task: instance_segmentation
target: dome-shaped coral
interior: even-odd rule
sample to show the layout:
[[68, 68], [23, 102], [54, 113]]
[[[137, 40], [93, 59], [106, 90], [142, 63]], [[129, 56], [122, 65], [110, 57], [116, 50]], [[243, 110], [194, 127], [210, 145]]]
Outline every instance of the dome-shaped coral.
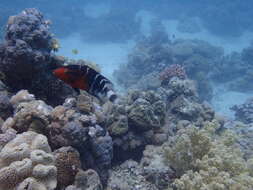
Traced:
[[45, 190], [43, 189], [52, 190], [55, 188], [57, 183], [56, 178], [57, 169], [54, 165], [54, 157], [48, 144], [46, 137], [31, 131], [17, 135], [13, 140], [12, 140], [4, 146], [0, 153], [0, 190], [5, 190], [24, 189], [24, 187], [31, 187], [32, 189]]

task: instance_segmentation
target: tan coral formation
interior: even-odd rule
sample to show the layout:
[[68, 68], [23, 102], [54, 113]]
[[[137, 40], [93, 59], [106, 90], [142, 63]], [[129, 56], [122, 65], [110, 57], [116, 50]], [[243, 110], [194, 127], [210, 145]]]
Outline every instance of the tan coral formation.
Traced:
[[75, 179], [74, 185], [71, 185], [66, 188], [66, 190], [103, 190], [103, 187], [100, 181], [99, 175], [93, 170], [91, 169], [86, 170], [88, 171], [78, 170], [80, 171], [76, 174]]
[[35, 100], [34, 95], [30, 94], [26, 90], [22, 90], [12, 97], [10, 101], [15, 108], [15, 114], [11, 117], [8, 118], [3, 124], [2, 129], [4, 132], [10, 128], [16, 129], [15, 130], [19, 133], [26, 132], [24, 131], [31, 130], [35, 131], [42, 134], [45, 129], [45, 128], [49, 123], [49, 117], [53, 108], [52, 107], [47, 105], [44, 101], [39, 100]]
[[175, 137], [173, 141], [174, 145], [172, 146], [168, 145], [166, 146], [165, 160], [169, 166], [175, 169], [179, 178], [174, 181], [171, 185], [171, 188], [179, 190], [232, 190], [236, 189], [245, 190], [253, 189], [253, 176], [249, 169], [251, 164], [244, 159], [242, 153], [235, 145], [236, 135], [229, 131], [222, 132], [226, 134], [218, 135], [214, 132], [219, 126], [214, 122], [207, 122], [203, 128], [199, 129], [193, 126], [186, 129], [181, 129]]
[[12, 140], [4, 146], [0, 153], [0, 190], [28, 189], [41, 190], [47, 189], [48, 190], [52, 190], [56, 188], [57, 180], [56, 181], [57, 174], [57, 170], [54, 164], [55, 159], [48, 144], [46, 136], [30, 131], [18, 135]]

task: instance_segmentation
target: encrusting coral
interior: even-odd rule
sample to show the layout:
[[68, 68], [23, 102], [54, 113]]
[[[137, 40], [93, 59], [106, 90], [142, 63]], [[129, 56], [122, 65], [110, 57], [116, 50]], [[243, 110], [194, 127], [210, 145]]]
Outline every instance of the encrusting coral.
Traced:
[[7, 93], [3, 92], [0, 92], [0, 117], [5, 120], [7, 118], [12, 115], [13, 111], [13, 106], [11, 104], [10, 99]]
[[55, 159], [48, 144], [46, 137], [40, 134], [30, 131], [18, 135], [12, 140], [4, 146], [0, 153], [0, 190], [28, 189], [34, 189], [43, 190], [45, 189], [52, 190], [56, 188], [57, 180], [57, 169], [54, 164]]
[[16, 132], [15, 130], [11, 128], [5, 131], [5, 133], [1, 134], [0, 135], [0, 152], [2, 148], [10, 141], [16, 137], [17, 130]]
[[168, 83], [171, 78], [176, 77], [180, 78], [181, 79], [186, 79], [187, 77], [186, 73], [184, 69], [181, 65], [175, 64], [173, 64], [163, 70], [160, 74], [160, 80], [162, 81], [162, 85], [164, 83]]
[[74, 184], [67, 187], [66, 190], [103, 190], [103, 187], [101, 183], [98, 175], [94, 170], [90, 169], [86, 171], [79, 170], [75, 177], [75, 181]]
[[22, 90], [15, 95], [11, 97], [10, 101], [12, 105], [15, 109], [14, 110], [14, 114], [13, 116], [8, 118], [3, 124], [2, 128], [1, 128], [4, 133], [7, 129], [11, 128], [14, 129], [19, 133], [31, 130], [35, 131], [39, 133], [45, 133], [45, 129], [49, 122], [50, 115], [53, 108], [52, 107], [47, 105], [44, 101], [39, 100], [35, 100], [35, 99], [34, 95], [28, 93], [28, 91]]
[[[167, 138], [166, 130], [163, 127], [164, 122], [165, 118], [166, 107], [164, 103], [159, 95], [153, 91], [148, 91], [144, 92], [137, 90], [131, 90], [126, 97], [119, 98], [119, 101], [111, 107], [107, 113], [108, 114], [106, 126], [107, 126], [109, 134], [112, 136], [115, 148], [126, 153], [118, 153], [114, 156], [126, 157], [131, 155], [131, 152], [140, 148], [144, 148], [145, 145], [150, 144], [162, 144]], [[124, 152], [126, 151], [131, 151], [128, 153]]]
[[248, 124], [253, 122], [253, 114], [252, 116], [253, 108], [253, 98], [248, 99], [247, 101], [240, 105], [235, 105], [231, 108], [234, 112], [235, 110], [235, 115], [236, 119], [245, 123]]
[[231, 135], [223, 136], [215, 135], [215, 131], [219, 127], [217, 123], [207, 122], [203, 129], [198, 129], [194, 127], [189, 127], [179, 130], [172, 143], [174, 144], [171, 148], [170, 145], [165, 146], [165, 160], [169, 166], [175, 169], [178, 178], [169, 186], [179, 190], [200, 190], [204, 189], [211, 190], [218, 189], [222, 190], [245, 189], [253, 189], [253, 177], [249, 171], [246, 160], [244, 160], [240, 150], [234, 146], [235, 138], [231, 138]]
[[70, 147], [63, 147], [59, 149], [58, 149], [53, 153], [55, 157], [55, 165], [57, 168], [57, 187], [61, 189], [68, 186], [69, 185], [73, 184], [74, 182], [75, 177], [79, 169], [81, 169], [81, 163], [79, 154], [74, 148]]

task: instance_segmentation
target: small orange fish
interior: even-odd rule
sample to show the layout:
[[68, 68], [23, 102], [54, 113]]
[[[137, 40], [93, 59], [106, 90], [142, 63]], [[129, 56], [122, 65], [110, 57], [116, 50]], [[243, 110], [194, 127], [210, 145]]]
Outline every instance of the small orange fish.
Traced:
[[117, 96], [113, 90], [112, 86], [113, 86], [111, 82], [106, 78], [102, 75], [93, 69], [86, 65], [70, 65], [66, 66], [63, 66], [54, 70], [53, 73], [55, 76], [69, 85], [73, 88], [79, 93], [80, 93], [80, 89], [86, 91], [92, 95], [100, 99], [106, 97], [111, 101], [113, 102], [117, 97]]

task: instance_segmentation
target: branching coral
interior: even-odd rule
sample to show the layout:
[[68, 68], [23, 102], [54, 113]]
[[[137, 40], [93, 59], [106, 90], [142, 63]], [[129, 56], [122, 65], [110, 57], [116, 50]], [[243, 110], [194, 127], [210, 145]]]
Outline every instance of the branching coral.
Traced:
[[[253, 177], [251, 176], [247, 167], [247, 162], [244, 160], [240, 150], [233, 146], [234, 138], [231, 138], [231, 135], [226, 135], [222, 137], [215, 135], [215, 130], [218, 126], [210, 122], [202, 129], [198, 129], [194, 127], [190, 127], [187, 129], [180, 130], [174, 140], [175, 145], [171, 147], [167, 147], [166, 156], [166, 160], [169, 165], [176, 170], [177, 174], [180, 178], [175, 180], [171, 187], [180, 190], [200, 190], [204, 189], [211, 190], [217, 189], [221, 190], [246, 189], [253, 189]], [[229, 138], [226, 140], [226, 136]]]
[[175, 64], [173, 64], [169, 66], [163, 70], [160, 74], [160, 79], [162, 82], [162, 84], [164, 84], [168, 83], [169, 80], [174, 77], [177, 77], [181, 79], [186, 79], [187, 77], [186, 73], [184, 69], [181, 65]]
[[211, 145], [211, 141], [210, 137], [206, 136], [202, 131], [200, 131], [196, 128], [192, 128], [190, 129], [189, 129], [185, 132], [179, 131], [180, 135], [176, 136], [175, 142], [177, 142], [171, 148], [167, 149], [166, 155], [166, 159], [172, 166], [176, 171], [179, 176], [181, 176], [186, 171], [190, 169], [195, 169], [197, 160], [202, 158], [205, 154], [207, 154], [210, 149]]

